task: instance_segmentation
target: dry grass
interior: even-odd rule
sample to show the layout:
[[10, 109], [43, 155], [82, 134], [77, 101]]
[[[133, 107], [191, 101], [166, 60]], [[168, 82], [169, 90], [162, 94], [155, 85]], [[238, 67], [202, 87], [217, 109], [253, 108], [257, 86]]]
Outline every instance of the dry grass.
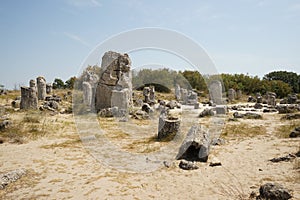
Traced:
[[43, 145], [39, 147], [41, 148], [47, 149], [62, 148], [80, 148], [81, 141], [78, 137], [78, 139], [72, 140], [68, 140], [60, 143], [56, 143], [48, 145]]
[[139, 153], [149, 153], [157, 151], [160, 149], [161, 143], [157, 140], [156, 136], [152, 136], [154, 137], [146, 138], [141, 140], [137, 140], [132, 142], [121, 149], [134, 152]]
[[289, 123], [285, 125], [278, 125], [276, 129], [276, 135], [281, 138], [289, 138], [289, 135], [295, 128], [300, 126], [300, 121], [298, 120], [291, 120], [293, 121], [289, 121]]
[[222, 131], [222, 136], [229, 137], [234, 137], [238, 136], [243, 137], [251, 137], [259, 135], [263, 135], [266, 134], [266, 127], [265, 127], [261, 125], [251, 125], [244, 123], [241, 123], [237, 124], [226, 124], [223, 130]]

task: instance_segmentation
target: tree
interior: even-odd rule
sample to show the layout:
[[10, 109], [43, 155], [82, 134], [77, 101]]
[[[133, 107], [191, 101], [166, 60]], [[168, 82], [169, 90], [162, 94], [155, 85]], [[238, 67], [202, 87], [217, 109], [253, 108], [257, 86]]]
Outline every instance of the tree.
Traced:
[[181, 73], [184, 77], [189, 83], [191, 86], [193, 88], [200, 91], [206, 91], [207, 89], [206, 83], [204, 79], [201, 74], [197, 71], [189, 71], [185, 70], [185, 71]]
[[283, 71], [273, 71], [275, 72], [271, 72], [265, 75], [264, 75], [263, 79], [266, 80], [272, 81], [273, 80], [277, 80], [282, 81], [290, 85], [291, 88], [294, 93], [300, 93], [300, 75], [296, 74], [298, 73]]
[[55, 78], [55, 79], [52, 86], [54, 90], [55, 89], [64, 89], [65, 88], [65, 84], [64, 83], [61, 79], [57, 78]]
[[76, 77], [75, 76], [70, 78], [65, 82], [65, 88], [69, 89], [73, 89], [74, 88], [75, 80], [76, 82]]

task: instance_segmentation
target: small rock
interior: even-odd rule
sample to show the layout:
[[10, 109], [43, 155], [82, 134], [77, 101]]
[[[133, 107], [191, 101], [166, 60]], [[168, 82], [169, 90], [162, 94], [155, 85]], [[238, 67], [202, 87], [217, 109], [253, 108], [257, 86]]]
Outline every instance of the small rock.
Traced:
[[1, 174], [0, 177], [0, 189], [5, 189], [5, 187], [11, 183], [16, 181], [22, 177], [22, 176], [26, 174], [26, 170], [22, 169], [18, 169], [13, 171], [12, 171], [5, 174]]
[[300, 137], [300, 127], [296, 127], [290, 134], [289, 137], [292, 138]]
[[288, 154], [288, 155], [276, 158], [271, 159], [268, 161], [275, 162], [288, 161], [293, 160], [296, 156], [293, 154]]
[[262, 185], [259, 190], [260, 194], [257, 198], [258, 199], [275, 200], [287, 200], [291, 198], [293, 198], [292, 197], [289, 191], [279, 184], [275, 183], [265, 183], [267, 184]]
[[214, 116], [214, 112], [213, 109], [205, 108], [199, 115], [200, 118], [208, 116]]
[[194, 170], [199, 168], [196, 164], [196, 163], [191, 161], [181, 160], [179, 164], [179, 166], [181, 169], [188, 170]]
[[225, 144], [225, 140], [221, 138], [213, 138], [211, 142], [211, 145], [221, 145]]
[[170, 168], [172, 164], [173, 163], [171, 163], [167, 161], [163, 161], [164, 166], [168, 168]]
[[222, 166], [221, 161], [215, 157], [213, 157], [210, 162], [209, 166], [213, 167], [218, 166]]

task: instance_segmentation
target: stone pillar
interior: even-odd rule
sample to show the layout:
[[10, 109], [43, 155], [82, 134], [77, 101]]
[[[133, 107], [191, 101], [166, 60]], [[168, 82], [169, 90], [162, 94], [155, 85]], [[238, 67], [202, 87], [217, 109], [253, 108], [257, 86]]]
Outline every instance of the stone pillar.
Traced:
[[241, 90], [237, 90], [236, 93], [236, 98], [239, 100], [242, 96], [242, 91]]
[[129, 108], [130, 105], [132, 105], [132, 79], [130, 71], [131, 64], [131, 60], [127, 54], [122, 54], [115, 52], [109, 51], [104, 54], [102, 58], [101, 71], [98, 84], [96, 89], [95, 100], [95, 108], [97, 112], [105, 108], [111, 108], [113, 104], [118, 104], [120, 107], [117, 97], [123, 100], [126, 106], [121, 106], [124, 107]]
[[40, 76], [41, 77], [37, 77], [37, 88], [38, 100], [45, 100], [46, 96], [46, 81], [44, 77]]
[[181, 89], [179, 85], [180, 84], [176, 84], [175, 89], [175, 97], [177, 101], [181, 101], [181, 90], [179, 89]]
[[36, 82], [35, 80], [31, 79], [29, 83], [29, 87], [35, 89], [33, 90], [37, 91], [37, 87]]
[[182, 88], [180, 89], [181, 95], [182, 104], [187, 104], [188, 97], [188, 93], [187, 89]]
[[150, 93], [149, 98], [150, 102], [156, 103], [155, 102], [155, 87], [154, 86], [150, 86]]
[[209, 85], [209, 90], [210, 98], [213, 103], [218, 105], [223, 104], [222, 91], [222, 85], [220, 81], [216, 80], [214, 81], [212, 81]]
[[144, 87], [143, 90], [144, 102], [146, 103], [150, 103], [150, 88], [148, 87]]
[[20, 108], [23, 109], [37, 109], [38, 107], [38, 99], [36, 93], [36, 92], [33, 87], [21, 87], [21, 97]]
[[92, 88], [89, 82], [84, 82], [82, 83], [83, 93], [83, 103], [89, 107], [91, 107], [92, 101]]
[[167, 140], [169, 141], [173, 139], [175, 135], [179, 133], [180, 129], [180, 124], [181, 120], [179, 119], [168, 119], [165, 113], [162, 113], [159, 118], [158, 131], [158, 140]]
[[260, 93], [258, 93], [260, 92], [256, 93], [256, 102], [258, 103], [262, 103], [263, 101], [263, 99]]
[[193, 105], [198, 102], [198, 97], [197, 93], [191, 90], [189, 90], [188, 93], [187, 100], [187, 104], [192, 105]]
[[235, 100], [236, 96], [236, 91], [232, 88], [231, 87], [228, 91], [228, 99], [230, 102], [234, 100]]
[[267, 95], [267, 104], [272, 106], [276, 106], [276, 94], [272, 92], [268, 92]]
[[46, 92], [47, 94], [51, 94], [52, 92], [52, 84], [50, 83], [48, 84], [46, 84]]

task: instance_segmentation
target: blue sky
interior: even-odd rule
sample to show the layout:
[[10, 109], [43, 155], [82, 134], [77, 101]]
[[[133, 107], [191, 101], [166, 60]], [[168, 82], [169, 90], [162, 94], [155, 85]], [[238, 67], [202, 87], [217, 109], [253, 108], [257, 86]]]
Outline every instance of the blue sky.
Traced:
[[[8, 88], [12, 88], [16, 85], [27, 85], [29, 80], [43, 74], [50, 83], [57, 77], [66, 80], [70, 77], [77, 74], [84, 60], [97, 45], [113, 35], [133, 29], [147, 27], [158, 27], [177, 31], [191, 38], [205, 49], [215, 64], [217, 69], [221, 73], [247, 73], [260, 76], [275, 70], [286, 70], [300, 73], [300, 1], [294, 0], [255, 0], [223, 1], [219, 0], [179, 1], [166, 0], [162, 1], [114, 0], [110, 1], [94, 0], [0, 0], [0, 63], [1, 67], [0, 78], [0, 84], [4, 84]], [[135, 54], [133, 61], [133, 66], [138, 61], [143, 54]], [[167, 55], [165, 65], [174, 63]]]

